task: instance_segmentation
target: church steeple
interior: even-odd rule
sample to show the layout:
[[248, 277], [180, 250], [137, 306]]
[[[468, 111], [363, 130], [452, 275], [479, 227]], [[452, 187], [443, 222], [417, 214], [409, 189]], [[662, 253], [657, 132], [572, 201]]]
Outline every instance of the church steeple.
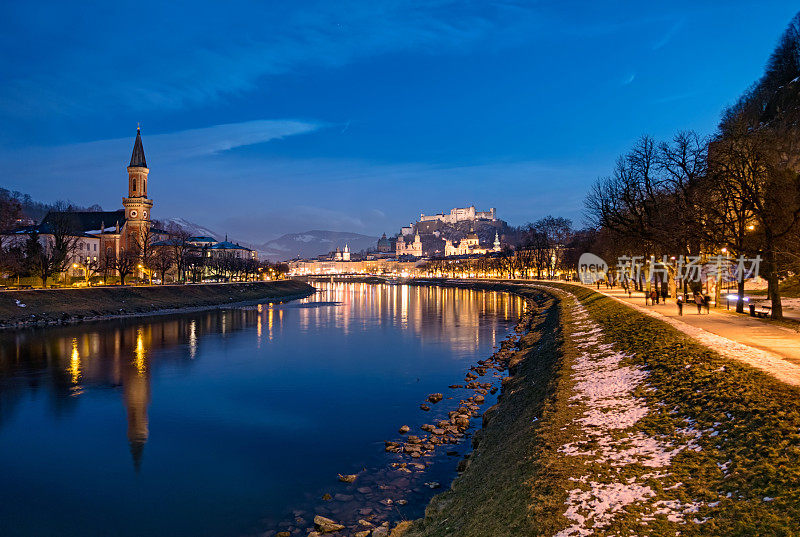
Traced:
[[137, 135], [135, 141], [131, 159], [129, 167], [134, 167], [147, 168], [147, 165], [143, 148], [140, 131], [140, 127], [137, 126]]
[[140, 130], [137, 126], [137, 132], [130, 164], [127, 168], [128, 176], [128, 196], [123, 199], [122, 203], [125, 209], [125, 220], [124, 225], [126, 238], [125, 243], [125, 248], [131, 248], [132, 241], [143, 232], [150, 227], [150, 210], [153, 205], [153, 201], [147, 197], [148, 193], [147, 187], [149, 170], [146, 163]]

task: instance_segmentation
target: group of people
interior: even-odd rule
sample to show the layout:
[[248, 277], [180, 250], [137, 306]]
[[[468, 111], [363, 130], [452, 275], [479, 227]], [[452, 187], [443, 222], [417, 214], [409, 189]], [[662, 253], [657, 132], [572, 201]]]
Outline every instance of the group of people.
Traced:
[[651, 290], [649, 294], [645, 294], [645, 304], [646, 306], [649, 298], [651, 305], [659, 304], [661, 300], [666, 301], [669, 295], [668, 289], [666, 287], [662, 287], [660, 292], [655, 288]]
[[[669, 295], [669, 291], [665, 285], [661, 285], [660, 289], [656, 287], [645, 293], [645, 305], [648, 305], [648, 300], [651, 305], [659, 304], [662, 300], [665, 304]], [[704, 309], [706, 314], [710, 314], [710, 305], [711, 297], [701, 292], [693, 291], [691, 300], [697, 307], [698, 314], [702, 314]], [[687, 296], [682, 294], [678, 294], [676, 301], [678, 309], [678, 314], [682, 316], [684, 304], [689, 300]], [[631, 282], [625, 279], [619, 282], [622, 288], [631, 296], [633, 290]], [[603, 281], [607, 288], [613, 289], [615, 282], [607, 279]], [[599, 291], [601, 284], [601, 280], [596, 280], [595, 285]]]
[[[706, 314], [710, 314], [710, 303], [711, 297], [700, 292], [694, 292], [692, 300], [697, 307], [698, 315], [701, 314], [704, 308]], [[678, 295], [676, 302], [678, 309], [678, 314], [683, 316], [683, 308], [685, 299], [684, 295]]]

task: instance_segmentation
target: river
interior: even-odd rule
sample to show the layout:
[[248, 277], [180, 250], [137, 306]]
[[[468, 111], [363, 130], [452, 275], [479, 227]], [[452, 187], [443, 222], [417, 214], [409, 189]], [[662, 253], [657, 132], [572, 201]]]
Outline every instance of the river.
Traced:
[[[315, 282], [319, 292], [301, 301], [58, 327], [0, 332], [0, 536], [242, 536], [289, 528], [304, 536], [315, 511], [347, 518], [348, 512], [374, 503], [385, 496], [404, 499], [385, 517], [419, 517], [438, 482], [445, 488], [454, 477], [458, 456], [470, 450], [468, 440], [426, 459], [424, 476], [401, 482], [406, 490], [380, 490], [362, 497], [353, 491], [355, 486], [380, 488], [393, 477], [387, 467], [398, 456], [384, 453], [384, 440], [398, 439], [399, 425], [419, 426], [444, 417], [468, 393], [447, 387], [464, 381], [464, 373], [510, 333], [524, 305], [521, 299], [502, 293], [438, 287], [352, 283]], [[446, 398], [426, 412], [419, 408], [428, 393], [441, 392]], [[338, 473], [363, 476], [350, 487], [337, 480]], [[326, 492], [341, 498], [326, 503], [320, 499]]]

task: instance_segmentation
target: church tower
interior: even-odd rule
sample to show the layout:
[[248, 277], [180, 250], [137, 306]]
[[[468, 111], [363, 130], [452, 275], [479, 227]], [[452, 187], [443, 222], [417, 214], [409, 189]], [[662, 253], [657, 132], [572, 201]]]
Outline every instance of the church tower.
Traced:
[[153, 201], [147, 198], [147, 182], [149, 171], [146, 161], [139, 128], [137, 126], [137, 133], [130, 163], [127, 169], [129, 177], [129, 190], [128, 197], [124, 198], [122, 203], [125, 209], [126, 227], [126, 241], [129, 247], [136, 237], [150, 228], [150, 211], [153, 205]]

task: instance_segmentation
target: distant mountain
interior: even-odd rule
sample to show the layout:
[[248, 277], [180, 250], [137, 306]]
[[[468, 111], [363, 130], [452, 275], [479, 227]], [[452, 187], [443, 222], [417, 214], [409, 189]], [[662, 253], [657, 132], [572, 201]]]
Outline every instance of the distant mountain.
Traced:
[[294, 258], [312, 258], [333, 251], [338, 247], [342, 248], [347, 244], [352, 252], [357, 252], [369, 248], [375, 248], [379, 237], [368, 236], [356, 233], [318, 230], [311, 230], [306, 232], [286, 234], [256, 247], [259, 252], [260, 257], [274, 261], [282, 261]]
[[182, 218], [175, 217], [173, 218], [163, 219], [159, 220], [162, 226], [168, 227], [172, 224], [176, 225], [187, 231], [189, 233], [194, 236], [209, 236], [221, 241], [222, 237], [216, 232], [198, 224], [191, 222]]

